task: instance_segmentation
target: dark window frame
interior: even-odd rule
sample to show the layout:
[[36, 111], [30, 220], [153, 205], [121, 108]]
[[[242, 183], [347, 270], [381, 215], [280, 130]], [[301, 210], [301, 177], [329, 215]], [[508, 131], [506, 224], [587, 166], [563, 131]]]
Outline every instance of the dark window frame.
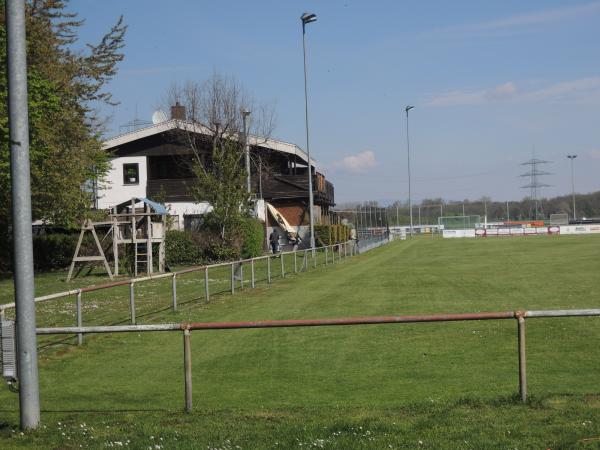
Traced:
[[[126, 185], [139, 185], [140, 181], [139, 163], [124, 163], [123, 166], [123, 184]], [[128, 174], [129, 169], [134, 169], [135, 171], [135, 181], [133, 182], [129, 181], [130, 177]]]

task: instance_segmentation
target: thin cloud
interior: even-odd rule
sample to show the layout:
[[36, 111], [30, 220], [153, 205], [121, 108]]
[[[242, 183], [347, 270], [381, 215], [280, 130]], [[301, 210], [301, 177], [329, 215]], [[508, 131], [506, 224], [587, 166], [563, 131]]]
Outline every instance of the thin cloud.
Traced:
[[600, 160], [600, 149], [593, 149], [588, 152], [588, 156], [592, 159], [596, 160]]
[[424, 101], [424, 106], [437, 107], [476, 105], [506, 102], [535, 103], [544, 102], [567, 103], [600, 103], [600, 77], [589, 77], [580, 79], [564, 81], [545, 86], [535, 85], [531, 83], [524, 83], [530, 88], [526, 89], [519, 88], [516, 82], [510, 81], [490, 88], [474, 90], [455, 90], [435, 95]]
[[592, 14], [600, 13], [600, 2], [592, 2], [584, 4], [550, 9], [515, 15], [499, 19], [435, 30], [432, 34], [447, 34], [488, 35], [511, 34], [518, 32], [530, 31], [531, 29], [545, 25], [571, 20], [582, 17], [586, 17]]
[[329, 167], [334, 171], [343, 171], [351, 173], [363, 173], [376, 166], [377, 162], [373, 151], [368, 150], [357, 154], [347, 156], [338, 161], [333, 162]]

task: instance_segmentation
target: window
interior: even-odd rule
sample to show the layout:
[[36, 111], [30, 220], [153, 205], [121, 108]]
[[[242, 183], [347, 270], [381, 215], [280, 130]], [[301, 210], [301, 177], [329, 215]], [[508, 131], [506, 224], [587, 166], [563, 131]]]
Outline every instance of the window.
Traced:
[[203, 215], [197, 214], [184, 214], [183, 219], [184, 217], [184, 231], [193, 232], [198, 232], [204, 222], [204, 218]]
[[124, 179], [123, 183], [126, 185], [135, 185], [139, 184], [139, 163], [131, 163], [129, 164], [123, 164], [123, 175]]

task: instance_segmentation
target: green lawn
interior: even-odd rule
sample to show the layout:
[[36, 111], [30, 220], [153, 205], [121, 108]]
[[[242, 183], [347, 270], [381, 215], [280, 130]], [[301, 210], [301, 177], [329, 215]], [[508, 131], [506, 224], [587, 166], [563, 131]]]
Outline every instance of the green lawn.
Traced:
[[[519, 404], [515, 320], [476, 322], [319, 328], [193, 332], [194, 413], [183, 414], [182, 338], [180, 333], [117, 334], [86, 338], [85, 346], [76, 349], [70, 336], [60, 346], [45, 338], [40, 363], [42, 419], [46, 428], [21, 435], [18, 426], [18, 397], [0, 388], [0, 448], [112, 448], [374, 448], [598, 448], [600, 444], [600, 401], [599, 370], [600, 318], [528, 319], [527, 333], [529, 405]], [[204, 302], [202, 274], [186, 274], [178, 284], [179, 312], [170, 311], [170, 281], [154, 281], [136, 289], [142, 323], [343, 317], [347, 316], [600, 307], [600, 236], [565, 236], [467, 240], [418, 239], [397, 242], [352, 259], [268, 284], [262, 280], [254, 290], [218, 295], [227, 289], [228, 272], [214, 272], [211, 302]], [[84, 324], [127, 322], [127, 287], [84, 295]], [[38, 306], [38, 324], [73, 324], [73, 298]], [[45, 289], [46, 281], [60, 285], [61, 274], [37, 277], [38, 293]], [[7, 280], [0, 288], [4, 293], [12, 291]]]

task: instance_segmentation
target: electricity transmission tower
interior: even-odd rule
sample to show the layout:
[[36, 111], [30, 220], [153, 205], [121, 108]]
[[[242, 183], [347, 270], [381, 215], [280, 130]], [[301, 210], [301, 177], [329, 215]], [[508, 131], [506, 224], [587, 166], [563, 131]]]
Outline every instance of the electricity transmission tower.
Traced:
[[532, 214], [534, 219], [543, 218], [543, 211], [541, 203], [541, 188], [550, 187], [551, 185], [543, 183], [540, 179], [540, 177], [551, 175], [551, 173], [538, 169], [538, 166], [549, 163], [552, 161], [541, 160], [534, 157], [531, 159], [521, 164], [522, 165], [526, 165], [531, 167], [529, 171], [519, 176], [529, 178], [529, 184], [520, 187], [522, 188], [530, 190], [530, 217]]

